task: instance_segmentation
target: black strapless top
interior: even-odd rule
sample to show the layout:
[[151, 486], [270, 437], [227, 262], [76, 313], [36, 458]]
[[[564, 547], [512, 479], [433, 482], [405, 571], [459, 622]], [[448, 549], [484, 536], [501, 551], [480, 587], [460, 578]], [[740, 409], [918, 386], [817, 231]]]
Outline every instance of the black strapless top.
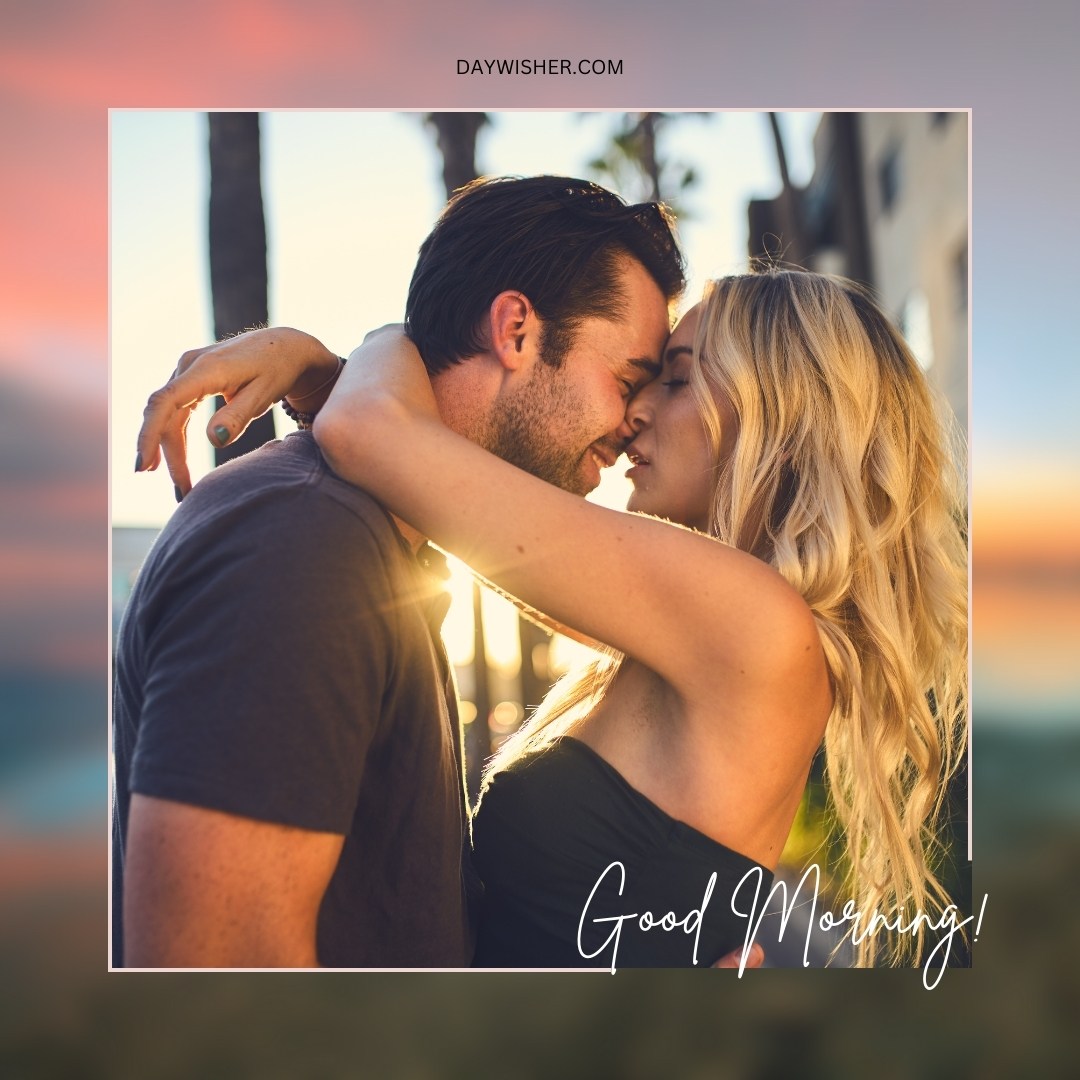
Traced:
[[[739, 911], [750, 912], [759, 883], [759, 908], [772, 885], [772, 872], [667, 814], [629, 784], [618, 771], [580, 740], [566, 737], [495, 775], [484, 794], [473, 820], [474, 864], [485, 884], [475, 967], [608, 967], [692, 967], [697, 940], [697, 965], [708, 966], [745, 942], [748, 920], [731, 912], [731, 896], [748, 873], [738, 897]], [[641, 923], [648, 913], [655, 926], [643, 930]], [[717, 878], [706, 900], [712, 874]]]

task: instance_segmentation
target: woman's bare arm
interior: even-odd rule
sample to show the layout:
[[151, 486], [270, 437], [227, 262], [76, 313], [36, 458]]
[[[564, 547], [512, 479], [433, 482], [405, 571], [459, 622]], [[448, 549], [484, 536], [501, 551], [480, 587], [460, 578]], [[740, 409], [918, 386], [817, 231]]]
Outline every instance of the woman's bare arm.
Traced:
[[730, 693], [760, 695], [764, 686], [796, 685], [803, 690], [809, 678], [824, 683], [821, 651], [813, 618], [801, 597], [772, 568], [753, 557], [700, 534], [655, 519], [604, 509], [556, 488], [504, 462], [447, 428], [440, 420], [434, 394], [414, 347], [399, 333], [372, 335], [349, 365], [315, 423], [315, 438], [336, 472], [374, 494], [394, 512], [514, 597], [646, 664], [680, 690], [695, 697], [714, 692], [720, 678]]

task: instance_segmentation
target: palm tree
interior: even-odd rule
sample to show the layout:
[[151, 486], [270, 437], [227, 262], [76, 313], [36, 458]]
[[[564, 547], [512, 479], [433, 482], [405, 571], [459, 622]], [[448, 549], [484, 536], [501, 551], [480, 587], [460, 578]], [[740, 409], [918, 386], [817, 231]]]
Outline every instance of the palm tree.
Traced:
[[479, 175], [476, 165], [476, 145], [479, 132], [489, 121], [486, 112], [438, 112], [425, 114], [425, 122], [435, 131], [436, 143], [443, 160], [443, 181], [447, 198], [451, 197], [454, 191], [470, 182]]
[[784, 246], [784, 260], [792, 264], [802, 266], [809, 253], [806, 246], [802, 221], [801, 191], [792, 184], [789, 173], [785, 146], [777, 115], [771, 111], [767, 114], [773, 141], [781, 184], [781, 194], [778, 200], [778, 208]]
[[[435, 112], [424, 115], [424, 121], [435, 134], [435, 141], [443, 162], [442, 178], [447, 199], [479, 175], [476, 163], [476, 145], [479, 132], [489, 121], [485, 112]], [[489, 722], [492, 705], [489, 687], [480, 585], [474, 580], [472, 588], [472, 602], [474, 629], [473, 685], [473, 702], [477, 709], [475, 721], [467, 726], [465, 735], [466, 753], [466, 783], [471, 803], [475, 801], [479, 793], [482, 766], [492, 752]]]
[[[209, 221], [209, 253], [215, 341], [268, 322], [268, 283], [266, 232], [261, 189], [259, 113], [208, 113], [210, 178]], [[215, 449], [216, 465], [243, 454], [276, 437], [272, 412], [254, 421], [243, 435], [228, 447]], [[217, 398], [217, 407], [224, 405], [224, 398]]]
[[588, 168], [605, 182], [613, 184], [631, 201], [663, 201], [681, 217], [687, 217], [686, 209], [679, 206], [679, 197], [695, 185], [698, 179], [696, 170], [691, 166], [671, 158], [665, 158], [659, 148], [660, 132], [684, 115], [707, 116], [711, 114], [675, 114], [659, 112], [624, 113], [620, 125], [611, 136], [611, 143], [604, 152], [589, 162]]

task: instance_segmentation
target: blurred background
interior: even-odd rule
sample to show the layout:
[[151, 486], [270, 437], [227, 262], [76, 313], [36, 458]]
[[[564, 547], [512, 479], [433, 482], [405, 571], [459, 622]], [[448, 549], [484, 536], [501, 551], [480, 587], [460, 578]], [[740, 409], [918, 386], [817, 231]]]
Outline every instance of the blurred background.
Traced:
[[[216, 5], [88, 6], [54, 0], [36, 5], [0, 4], [0, 127], [8, 149], [0, 175], [0, 321], [2, 672], [0, 703], [0, 1062], [9, 1076], [352, 1073], [354, 1068], [410, 1076], [498, 1074], [771, 1076], [1068, 1075], [1080, 998], [1073, 891], [1080, 882], [1080, 529], [1076, 343], [1067, 326], [1080, 224], [1066, 190], [1080, 163], [1070, 139], [1078, 13], [1072, 6], [916, 2], [877, 16], [839, 0], [809, 9], [766, 0], [748, 10], [669, 4], [661, 27], [651, 4], [476, 5], [479, 21], [407, 11], [377, 17], [337, 2]], [[487, 111], [492, 121], [477, 133], [477, 169], [581, 172], [608, 153], [633, 101], [679, 107], [804, 105], [910, 106], [918, 112], [855, 115], [860, 153], [843, 150], [845, 135], [818, 112], [780, 115], [790, 186], [785, 187], [767, 113], [678, 117], [658, 130], [697, 289], [705, 276], [741, 267], [751, 249], [751, 221], [792, 251], [791, 205], [805, 215], [804, 261], [850, 272], [860, 259], [960, 414], [966, 394], [949, 381], [970, 294], [974, 695], [974, 897], [990, 894], [971, 971], [949, 971], [931, 994], [913, 973], [767, 972], [741, 980], [711, 972], [562, 976], [106, 976], [107, 680], [111, 620], [140, 549], [123, 568], [117, 529], [156, 529], [172, 507], [164, 477], [142, 477], [136, 494], [124, 495], [134, 438], [123, 433], [182, 350], [212, 337], [207, 218], [208, 139], [204, 116], [191, 111], [141, 118], [126, 108], [239, 106], [263, 113], [260, 175], [268, 233], [270, 318], [307, 327], [345, 351], [367, 325], [397, 318], [412, 254], [445, 197], [442, 154], [422, 112], [435, 106]], [[624, 59], [626, 78], [595, 81], [455, 78], [455, 56], [579, 54]], [[520, 660], [567, 662], [522, 645], [493, 612], [480, 651], [462, 599], [458, 661], [490, 656], [488, 713], [523, 694]], [[389, 128], [358, 150], [345, 141], [305, 157], [304, 117], [276, 110], [358, 106], [418, 110], [364, 116]], [[312, 194], [307, 213], [331, 197], [343, 169], [354, 196], [380, 206], [379, 216], [345, 216], [304, 251], [305, 217], [284, 214], [289, 184]], [[533, 158], [496, 152], [507, 122], [492, 106], [597, 110], [555, 132], [533, 128]], [[946, 208], [951, 183], [931, 153], [971, 134], [973, 240]], [[370, 309], [354, 277], [374, 249], [396, 294]], [[827, 192], [856, 166], [863, 179], [862, 235]], [[141, 307], [143, 326], [112, 326], [114, 466], [109, 465], [108, 288], [115, 315]], [[117, 254], [172, 216], [184, 223], [126, 269]], [[393, 246], [380, 240], [383, 209], [409, 203]], [[722, 143], [748, 122], [762, 173], [745, 144]], [[728, 173], [745, 185], [737, 201], [712, 190]], [[321, 307], [307, 297], [304, 278], [326, 289]], [[188, 196], [172, 184], [187, 170]], [[138, 293], [140, 274], [159, 291]]]

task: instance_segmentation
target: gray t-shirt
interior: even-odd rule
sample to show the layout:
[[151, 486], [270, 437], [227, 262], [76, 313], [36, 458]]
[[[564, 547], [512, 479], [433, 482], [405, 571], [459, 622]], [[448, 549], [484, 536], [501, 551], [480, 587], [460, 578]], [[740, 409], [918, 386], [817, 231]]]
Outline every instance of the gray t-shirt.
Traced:
[[446, 601], [379, 503], [330, 473], [309, 433], [304, 431], [223, 466], [198, 484], [162, 531], [138, 577], [118, 637], [114, 686], [113, 963], [121, 965], [124, 843], [131, 792], [347, 837], [320, 911], [317, 940], [319, 962], [326, 966], [466, 967], [472, 954], [467, 899], [471, 886], [459, 727], [452, 675], [438, 633]]

